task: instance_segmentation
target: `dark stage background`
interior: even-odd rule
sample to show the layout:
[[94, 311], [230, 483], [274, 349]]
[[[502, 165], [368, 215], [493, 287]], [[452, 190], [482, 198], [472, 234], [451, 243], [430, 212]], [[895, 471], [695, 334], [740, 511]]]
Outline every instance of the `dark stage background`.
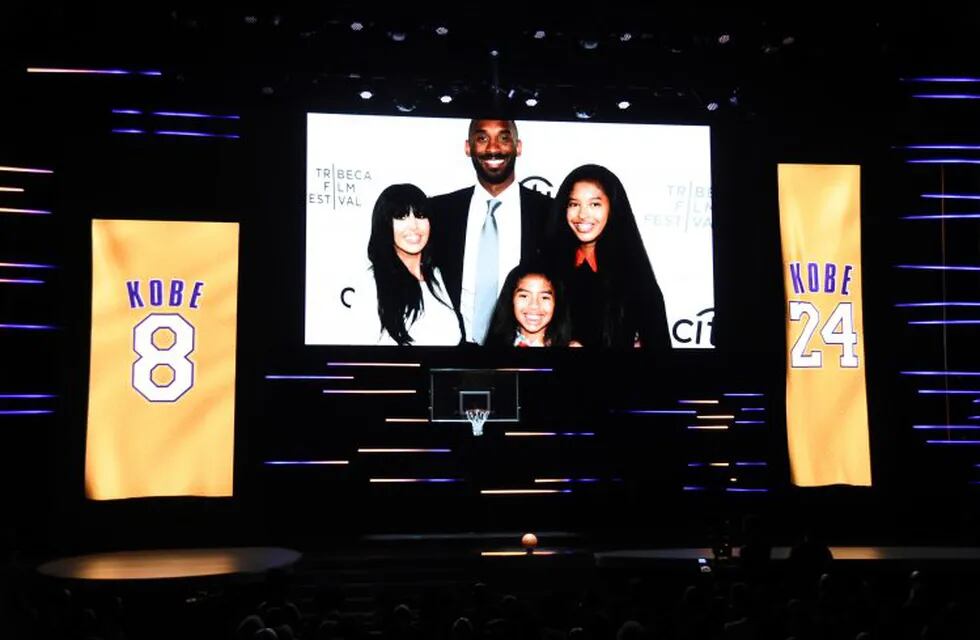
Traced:
[[[977, 390], [977, 377], [907, 375], [909, 371], [978, 372], [977, 324], [909, 325], [909, 320], [977, 319], [976, 307], [898, 307], [911, 301], [980, 301], [980, 272], [910, 270], [899, 265], [979, 265], [980, 241], [976, 219], [904, 220], [903, 216], [939, 213], [943, 201], [922, 199], [922, 193], [978, 193], [977, 164], [910, 164], [908, 159], [980, 159], [976, 149], [912, 150], [907, 145], [978, 145], [976, 100], [916, 98], [925, 93], [979, 93], [980, 81], [951, 84], [916, 81], [926, 77], [971, 77], [967, 15], [955, 24], [930, 14], [860, 15], [844, 20], [623, 10], [587, 22], [520, 12], [489, 30], [467, 11], [394, 13], [342, 3], [316, 10], [217, 11], [14, 6], [0, 22], [6, 52], [0, 71], [0, 165], [53, 168], [53, 175], [0, 173], [3, 182], [25, 186], [25, 193], [0, 193], [0, 207], [50, 209], [51, 215], [0, 214], [0, 262], [54, 264], [41, 285], [0, 288], [0, 323], [52, 325], [52, 330], [0, 329], [0, 393], [51, 393], [43, 415], [0, 415], [2, 478], [16, 544], [45, 553], [166, 545], [257, 543], [316, 545], [369, 532], [563, 529], [621, 541], [707, 541], [746, 513], [766, 513], [773, 529], [787, 533], [813, 522], [837, 542], [959, 540], [975, 537], [977, 447], [927, 445], [937, 435], [913, 425], [978, 425], [980, 394], [922, 394], [921, 390]], [[675, 351], [664, 359], [638, 353], [491, 353], [303, 346], [305, 114], [309, 111], [398, 114], [397, 102], [417, 115], [462, 117], [499, 109], [518, 119], [576, 120], [578, 110], [598, 121], [711, 124], [715, 269], [715, 351]], [[90, 319], [91, 218], [240, 221], [241, 225], [235, 495], [229, 499], [170, 498], [98, 503], [84, 500], [83, 476]], [[874, 487], [799, 490], [789, 484], [784, 417], [785, 342], [775, 165], [780, 162], [861, 164], [865, 330]], [[384, 418], [425, 415], [430, 367], [523, 367], [552, 369], [523, 375], [522, 429], [594, 436], [506, 437], [500, 428], [477, 441], [465, 425], [387, 423]], [[330, 372], [327, 362], [419, 362], [420, 368], [356, 369], [357, 386], [405, 386], [423, 392], [409, 399], [324, 398], [315, 384], [266, 380], [266, 374]], [[739, 393], [757, 393], [765, 424], [722, 432], [691, 432], [678, 417], [631, 415], [628, 410], [674, 407], [679, 399], [720, 398], [724, 412], [746, 405]], [[207, 130], [238, 138], [189, 138], [113, 133], [134, 121], [113, 108], [239, 114], [240, 120], [209, 121]], [[479, 488], [532, 487], [533, 478], [596, 478], [568, 485], [573, 493], [527, 496], [480, 495]], [[160, 70], [161, 76], [28, 74], [27, 67]], [[452, 447], [451, 456], [370, 456], [358, 447]], [[368, 480], [379, 477], [459, 477], [458, 483], [376, 484]], [[343, 459], [347, 465], [294, 467], [264, 465], [281, 459]], [[945, 213], [970, 213], [971, 201], [949, 201]], [[942, 438], [969, 440], [970, 431], [942, 431]], [[1, 401], [0, 409], [34, 408], [25, 401]], [[732, 461], [732, 468], [689, 466], [717, 460]], [[376, 94], [369, 102], [357, 97], [366, 86]], [[25, 276], [0, 267], [0, 277]]]

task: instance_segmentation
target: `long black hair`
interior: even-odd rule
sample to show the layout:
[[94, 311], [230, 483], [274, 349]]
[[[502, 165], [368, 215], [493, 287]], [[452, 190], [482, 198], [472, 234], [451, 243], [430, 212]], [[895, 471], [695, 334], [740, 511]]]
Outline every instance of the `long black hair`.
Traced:
[[[373, 210], [371, 234], [368, 245], [368, 257], [371, 262], [377, 290], [378, 313], [382, 326], [398, 345], [408, 345], [413, 341], [407, 330], [423, 310], [422, 291], [416, 278], [408, 269], [396, 253], [393, 237], [393, 220], [413, 211], [418, 217], [429, 217], [428, 201], [424, 192], [413, 184], [395, 184], [384, 189], [378, 197]], [[437, 291], [438, 285], [434, 279], [431, 251], [431, 228], [429, 241], [421, 252], [421, 273], [426, 285], [436, 298], [443, 300]]]
[[513, 298], [520, 280], [529, 275], [540, 275], [551, 283], [554, 297], [554, 309], [552, 319], [545, 331], [544, 345], [554, 347], [567, 346], [571, 338], [571, 321], [563, 283], [553, 268], [540, 260], [522, 263], [510, 271], [504, 283], [492, 314], [485, 345], [493, 347], [513, 347], [519, 326], [514, 314]]
[[567, 279], [573, 271], [575, 252], [581, 243], [567, 223], [567, 207], [572, 190], [577, 183], [586, 182], [597, 184], [609, 200], [609, 211], [605, 226], [595, 245], [595, 258], [599, 269], [597, 273], [602, 299], [595, 302], [602, 305], [601, 346], [632, 346], [637, 333], [644, 347], [668, 349], [670, 345], [663, 298], [645, 249], [625, 188], [619, 178], [606, 167], [587, 163], [571, 171], [561, 184], [554, 201], [555, 210], [549, 221], [547, 254], [552, 261]]

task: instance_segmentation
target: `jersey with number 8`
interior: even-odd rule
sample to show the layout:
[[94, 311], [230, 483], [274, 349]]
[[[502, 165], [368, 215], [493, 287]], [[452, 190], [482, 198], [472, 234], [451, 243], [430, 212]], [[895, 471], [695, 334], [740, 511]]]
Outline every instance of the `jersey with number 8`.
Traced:
[[[178, 313], [151, 313], [133, 328], [133, 349], [140, 356], [132, 365], [132, 387], [150, 402], [174, 402], [190, 390], [194, 382], [194, 363], [187, 358], [194, 349], [195, 331], [193, 326]], [[173, 344], [167, 348], [158, 347], [153, 341], [154, 334], [161, 329], [167, 329], [173, 332], [174, 338]], [[157, 384], [153, 379], [153, 370], [160, 366], [168, 366], [174, 375], [168, 385]]]

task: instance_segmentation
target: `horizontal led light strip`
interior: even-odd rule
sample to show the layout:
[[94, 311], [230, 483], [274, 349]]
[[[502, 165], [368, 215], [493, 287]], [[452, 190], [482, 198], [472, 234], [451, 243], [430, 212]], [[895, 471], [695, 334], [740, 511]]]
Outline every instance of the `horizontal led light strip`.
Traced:
[[980, 100], [980, 95], [976, 94], [912, 94], [912, 97], [916, 99], [944, 99], [967, 100]]
[[45, 284], [45, 280], [29, 279], [3, 278], [0, 278], [0, 283], [11, 284]]
[[421, 363], [409, 363], [387, 362], [328, 362], [327, 367], [406, 367], [417, 368], [421, 367]]
[[508, 437], [547, 437], [556, 436], [558, 432], [548, 432], [526, 431], [510, 431], [503, 434]]
[[[920, 196], [925, 199], [947, 199], [970, 200], [980, 200], [980, 194], [949, 194], [929, 193], [925, 193]], [[980, 150], [980, 144], [976, 147]]]
[[265, 462], [262, 464], [273, 466], [295, 466], [318, 465], [349, 465], [349, 460], [270, 460]]
[[0, 267], [7, 268], [15, 268], [38, 269], [52, 269], [56, 268], [55, 265], [27, 263], [18, 263], [0, 262]]
[[536, 556], [551, 556], [556, 554], [556, 551], [546, 550], [533, 550], [533, 552], [529, 551], [481, 551], [481, 557], [522, 557], [527, 556], [531, 557]]
[[940, 325], [980, 325], [980, 319], [974, 319], [970, 320], [930, 320], [908, 321], [909, 326]]
[[980, 430], [980, 425], [913, 425], [913, 430]]
[[625, 410], [624, 413], [638, 415], [696, 415], [696, 410]]
[[942, 159], [912, 159], [906, 160], [906, 163], [911, 164], [980, 164], [980, 159], [947, 158]]
[[54, 170], [43, 169], [8, 166], [0, 166], [0, 172], [28, 173], [33, 174], [53, 174]]
[[764, 412], [767, 410], [763, 407], [743, 407], [738, 410], [744, 412]]
[[714, 462], [710, 463], [698, 462], [691, 462], [686, 466], [691, 467], [709, 467], [728, 468], [731, 464], [727, 462]]
[[723, 419], [727, 420], [734, 419], [735, 415], [730, 415], [724, 414], [726, 415], [697, 415], [696, 418], [702, 420]]
[[224, 115], [220, 114], [210, 114], [191, 112], [153, 111], [150, 115], [165, 117], [180, 117], [187, 118], [216, 119], [240, 120], [240, 116], [235, 114], [228, 114]]
[[27, 73], [62, 74], [110, 75], [131, 75], [154, 76], [162, 76], [162, 72], [154, 70], [140, 70], [106, 69], [57, 68], [37, 67], [27, 67]]
[[980, 213], [956, 213], [954, 214], [938, 214], [916, 215], [903, 216], [901, 220], [925, 220], [970, 219], [980, 219]]
[[49, 210], [29, 209], [21, 208], [16, 208], [0, 207], [0, 213], [26, 214], [37, 215], [50, 215], [52, 212]]
[[919, 389], [917, 393], [924, 395], [980, 395], [980, 390], [955, 390], [933, 389]]
[[730, 426], [724, 425], [690, 425], [686, 427], [689, 430], [696, 430], [715, 431], [728, 430]]
[[974, 302], [960, 301], [958, 302], [928, 302], [906, 303], [896, 303], [894, 307], [903, 308], [914, 308], [937, 307], [980, 307], [980, 302]]
[[980, 445], [980, 440], [927, 440], [925, 444], [946, 445], [951, 445], [955, 446], [959, 445], [966, 446], [971, 446]]
[[188, 131], [168, 130], [158, 130], [153, 132], [156, 135], [162, 135], [188, 137], [215, 138], [236, 139], [240, 139], [240, 135], [236, 134], [228, 134], [212, 133]]
[[424, 418], [385, 418], [385, 423], [428, 423], [430, 419]]
[[32, 410], [0, 410], [0, 416], [7, 415], [43, 415], [52, 414], [55, 412], [52, 410]]
[[461, 482], [461, 479], [457, 478], [370, 478], [369, 483], [393, 483], [397, 484], [408, 483], [452, 483]]
[[908, 83], [912, 82], [919, 83], [980, 83], [980, 78], [972, 77], [947, 77], [939, 76], [937, 77], [923, 77], [901, 78], [900, 81]]
[[24, 188], [14, 187], [10, 187], [0, 186], [0, 192], [9, 192], [22, 193], [25, 191]]
[[405, 395], [416, 394], [419, 392], [414, 389], [351, 389], [347, 390], [339, 389], [323, 389], [322, 394], [343, 395]]
[[715, 405], [719, 404], [719, 400], [713, 400], [709, 399], [703, 400], [699, 399], [697, 400], [678, 400], [677, 402], [680, 404], [696, 404]]
[[8, 329], [31, 330], [53, 330], [58, 328], [53, 325], [17, 324], [0, 324], [0, 329]]
[[451, 453], [451, 449], [447, 448], [360, 448], [356, 451], [363, 454], [392, 453]]
[[965, 266], [935, 265], [920, 265], [900, 264], [895, 266], [900, 269], [921, 270], [955, 271], [961, 271], [980, 272], [980, 266]]
[[726, 487], [724, 491], [731, 493], [765, 493], [770, 490], [766, 488], [744, 488]]
[[[922, 144], [918, 145], [904, 145], [897, 148], [900, 148], [910, 150], [980, 150], [980, 145], [958, 144]], [[927, 197], [925, 194], [923, 197]]]
[[0, 399], [48, 399], [58, 397], [54, 394], [12, 394], [0, 394]]
[[758, 424], [765, 424], [765, 421], [761, 420], [737, 420], [733, 423], [737, 425]]
[[525, 372], [553, 372], [553, 368], [498, 368], [491, 370], [498, 372], [518, 372], [516, 373]]
[[265, 376], [265, 379], [270, 380], [353, 380], [354, 376], [321, 375], [289, 375], [271, 374]]
[[595, 483], [601, 480], [598, 478], [585, 477], [587, 478], [538, 478], [534, 479], [534, 484], [559, 484], [576, 482], [583, 483]]
[[484, 489], [479, 492], [484, 495], [533, 495], [556, 494], [563, 494], [573, 492], [569, 489]]
[[722, 395], [725, 397], [764, 397], [765, 394], [761, 393], [723, 393]]

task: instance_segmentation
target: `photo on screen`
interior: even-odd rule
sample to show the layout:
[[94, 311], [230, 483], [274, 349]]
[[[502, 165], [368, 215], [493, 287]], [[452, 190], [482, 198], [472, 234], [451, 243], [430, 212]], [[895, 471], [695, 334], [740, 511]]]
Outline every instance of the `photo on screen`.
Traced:
[[713, 280], [710, 130], [709, 126], [536, 121], [489, 121], [448, 118], [307, 113], [305, 343], [309, 345], [454, 345], [466, 342], [489, 345], [672, 348], [712, 348]]

